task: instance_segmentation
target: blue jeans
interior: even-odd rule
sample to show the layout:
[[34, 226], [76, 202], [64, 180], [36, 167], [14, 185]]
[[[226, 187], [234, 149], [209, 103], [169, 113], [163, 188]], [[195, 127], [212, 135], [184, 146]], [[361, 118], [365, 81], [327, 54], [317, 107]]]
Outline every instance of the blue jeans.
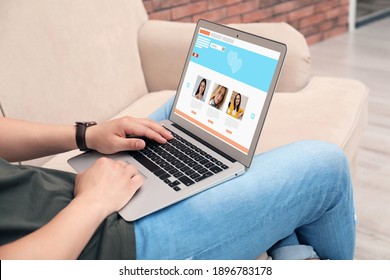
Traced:
[[[355, 226], [353, 197], [348, 162], [343, 152], [335, 145], [318, 141], [303, 141], [290, 144], [255, 156], [251, 166], [245, 174], [136, 221], [135, 226], [137, 259], [255, 259], [258, 255], [267, 250], [271, 253], [284, 248], [295, 248], [309, 244], [322, 259], [352, 259], [354, 255], [355, 237]], [[149, 116], [156, 121], [167, 119], [172, 105], [172, 99], [167, 104]]]

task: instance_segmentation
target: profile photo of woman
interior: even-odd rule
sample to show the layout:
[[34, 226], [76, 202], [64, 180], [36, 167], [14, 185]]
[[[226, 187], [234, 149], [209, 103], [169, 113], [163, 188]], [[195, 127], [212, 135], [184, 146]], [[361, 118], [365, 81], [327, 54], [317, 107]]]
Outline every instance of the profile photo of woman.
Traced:
[[194, 95], [195, 98], [199, 100], [202, 100], [204, 96], [205, 91], [207, 84], [207, 80], [203, 78], [200, 82], [196, 91]]
[[244, 113], [244, 109], [242, 108], [241, 107], [241, 103], [242, 97], [240, 93], [236, 93], [236, 94], [233, 99], [233, 101], [230, 101], [228, 106], [227, 113], [237, 119], [242, 119]]
[[225, 98], [226, 94], [228, 90], [227, 88], [221, 85], [217, 85], [212, 95], [211, 96], [209, 103], [209, 105], [217, 109], [220, 109], [223, 105]]

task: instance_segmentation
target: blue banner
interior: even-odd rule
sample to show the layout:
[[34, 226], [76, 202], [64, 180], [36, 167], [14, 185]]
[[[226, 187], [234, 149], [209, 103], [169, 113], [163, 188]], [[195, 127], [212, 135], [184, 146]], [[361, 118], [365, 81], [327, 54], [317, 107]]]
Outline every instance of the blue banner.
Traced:
[[191, 61], [227, 76], [231, 78], [252, 86], [267, 93], [273, 77], [278, 60], [274, 59], [233, 45], [201, 34], [199, 33], [196, 40], [191, 59]]

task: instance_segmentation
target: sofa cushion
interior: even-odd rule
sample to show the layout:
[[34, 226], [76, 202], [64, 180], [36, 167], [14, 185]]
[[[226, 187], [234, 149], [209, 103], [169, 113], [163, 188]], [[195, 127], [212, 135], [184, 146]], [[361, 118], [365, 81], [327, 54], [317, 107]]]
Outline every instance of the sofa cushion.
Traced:
[[108, 118], [147, 92], [138, 51], [137, 34], [139, 28], [148, 18], [141, 1], [112, 0], [38, 0], [36, 1], [0, 1], [0, 83], [2, 87], [0, 95], [4, 107], [9, 117], [56, 123], [69, 123], [75, 120], [95, 120], [100, 121]]
[[131, 116], [141, 118], [146, 118], [152, 113], [159, 108], [172, 97], [175, 93], [175, 91], [169, 90], [154, 92], [142, 97], [113, 117], [114, 118], [118, 118], [124, 116]]

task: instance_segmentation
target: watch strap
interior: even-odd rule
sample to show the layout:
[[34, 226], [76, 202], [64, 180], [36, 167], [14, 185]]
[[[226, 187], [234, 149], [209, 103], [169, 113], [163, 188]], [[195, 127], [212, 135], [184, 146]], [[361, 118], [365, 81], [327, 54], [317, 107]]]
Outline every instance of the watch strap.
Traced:
[[86, 133], [86, 129], [89, 127], [98, 124], [95, 122], [76, 122], [76, 142], [77, 146], [80, 150], [81, 151], [90, 151], [90, 150], [87, 146], [85, 137]]

